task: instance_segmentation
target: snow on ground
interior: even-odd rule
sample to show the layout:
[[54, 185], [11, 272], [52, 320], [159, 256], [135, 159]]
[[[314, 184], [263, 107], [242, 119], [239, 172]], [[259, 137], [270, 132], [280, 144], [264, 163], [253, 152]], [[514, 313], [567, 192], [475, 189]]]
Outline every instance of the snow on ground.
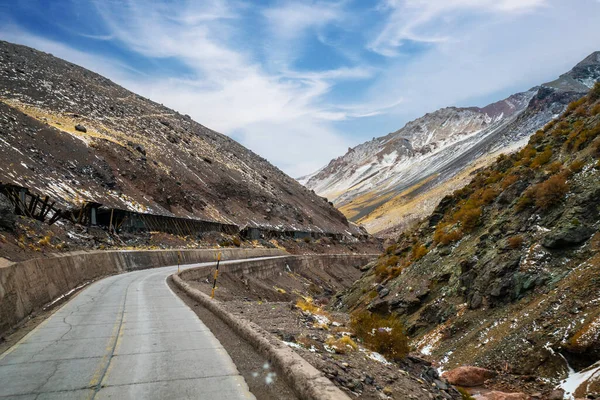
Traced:
[[600, 361], [593, 365], [579, 372], [575, 372], [567, 362], [567, 365], [569, 373], [567, 378], [558, 386], [565, 391], [565, 398], [570, 400], [575, 399], [574, 392], [582, 385], [589, 385], [593, 381], [600, 379]]

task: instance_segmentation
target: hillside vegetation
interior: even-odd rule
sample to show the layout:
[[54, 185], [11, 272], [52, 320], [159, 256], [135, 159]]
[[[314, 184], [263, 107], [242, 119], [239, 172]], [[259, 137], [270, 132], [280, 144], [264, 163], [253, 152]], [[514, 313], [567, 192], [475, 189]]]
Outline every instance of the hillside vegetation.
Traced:
[[[468, 363], [520, 375], [535, 375], [557, 383], [568, 374], [570, 367], [576, 370], [590, 366], [600, 359], [600, 158], [600, 84], [596, 84], [587, 96], [570, 104], [565, 112], [531, 137], [526, 147], [510, 156], [502, 155], [489, 167], [478, 171], [471, 183], [443, 199], [432, 214], [414, 229], [401, 235], [371, 266], [362, 279], [334, 300], [334, 307], [349, 311], [366, 310], [383, 315], [392, 314], [402, 323], [415, 348], [437, 360], [444, 370]], [[598, 390], [592, 382], [586, 390]]]

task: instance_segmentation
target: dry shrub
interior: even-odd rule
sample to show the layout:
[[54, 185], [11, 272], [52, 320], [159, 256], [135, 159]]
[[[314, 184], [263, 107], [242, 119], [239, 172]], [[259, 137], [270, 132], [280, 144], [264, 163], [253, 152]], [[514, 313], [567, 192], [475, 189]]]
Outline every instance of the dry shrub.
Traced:
[[524, 240], [522, 236], [518, 235], [516, 236], [514, 236], [508, 239], [508, 243], [511, 249], [518, 249], [522, 247]]
[[552, 163], [547, 167], [547, 171], [552, 175], [553, 175], [561, 171], [563, 165], [560, 161], [556, 161]]
[[498, 191], [492, 188], [487, 188], [481, 192], [480, 198], [482, 203], [486, 205], [491, 203], [495, 200], [499, 193]]
[[350, 324], [357, 336], [362, 340], [366, 347], [381, 354], [388, 359], [397, 361], [402, 359], [408, 354], [409, 348], [408, 339], [404, 332], [404, 329], [400, 321], [392, 315], [385, 317], [365, 310], [355, 312], [351, 315]]
[[380, 281], [384, 279], [388, 276], [390, 268], [396, 266], [400, 260], [398, 256], [392, 255], [394, 256], [388, 256], [380, 257], [374, 271], [375, 275], [379, 278]]
[[592, 115], [595, 115], [593, 116], [600, 114], [600, 103], [598, 104], [597, 104], [593, 107], [591, 111]]
[[518, 176], [513, 174], [514, 175], [509, 175], [505, 177], [501, 183], [501, 187], [505, 190], [506, 189], [510, 186], [515, 183], [519, 180], [519, 177]]
[[454, 218], [461, 223], [461, 227], [464, 232], [469, 232], [476, 228], [480, 221], [482, 213], [482, 207], [474, 207], [472, 208], [466, 205], [459, 210], [455, 213]]
[[586, 103], [587, 99], [584, 97], [570, 103], [567, 107], [566, 112], [567, 114], [572, 112], [578, 108], [585, 103]]
[[459, 240], [463, 237], [463, 232], [459, 229], [447, 229], [447, 227], [442, 225], [438, 225], [438, 227], [434, 233], [434, 242], [445, 246], [451, 243], [455, 242]]
[[296, 307], [297, 307], [303, 311], [325, 316], [329, 317], [328, 313], [321, 309], [321, 308], [314, 304], [313, 299], [308, 297], [304, 297], [299, 299], [296, 303]]
[[358, 350], [358, 345], [348, 336], [343, 336], [337, 339], [333, 336], [331, 336], [326, 340], [326, 344], [334, 349], [336, 353], [341, 354]]
[[553, 206], [562, 200], [569, 189], [569, 187], [564, 176], [560, 174], [551, 177], [545, 181], [535, 186], [534, 190], [535, 202], [536, 206], [542, 209], [547, 209]]
[[589, 97], [591, 101], [594, 101], [600, 98], [600, 82], [596, 82], [594, 86], [589, 93]]
[[569, 168], [572, 173], [576, 173], [581, 172], [581, 171], [585, 165], [585, 161], [581, 160], [575, 160], [569, 167]]
[[236, 247], [240, 247], [241, 246], [241, 242], [240, 238], [236, 237], [233, 238], [233, 243]]
[[540, 153], [535, 157], [531, 163], [530, 167], [535, 169], [549, 162], [552, 156], [552, 149], [548, 147], [544, 150], [544, 151]]
[[412, 249], [412, 259], [416, 261], [417, 260], [421, 259], [423, 257], [428, 253], [428, 248], [423, 245], [419, 242], [416, 242]]

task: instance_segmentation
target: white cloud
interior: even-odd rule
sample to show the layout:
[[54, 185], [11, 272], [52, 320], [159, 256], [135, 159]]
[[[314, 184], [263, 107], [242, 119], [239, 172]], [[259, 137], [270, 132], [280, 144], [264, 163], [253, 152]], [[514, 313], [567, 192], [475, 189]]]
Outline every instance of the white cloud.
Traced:
[[[384, 0], [379, 5], [379, 10], [390, 14], [381, 30], [368, 46], [371, 50], [386, 56], [395, 56], [399, 55], [398, 48], [406, 40], [429, 43], [438, 43], [452, 39], [453, 18], [459, 14], [463, 19], [466, 14], [496, 13], [505, 14], [510, 13], [517, 14], [533, 10], [545, 4], [547, 0]], [[460, 20], [459, 24], [465, 21]]]
[[[234, 135], [243, 143], [292, 175], [305, 174], [325, 163], [347, 147], [347, 140], [327, 122], [354, 117], [361, 114], [321, 104], [321, 99], [339, 80], [364, 79], [372, 77], [373, 69], [359, 66], [314, 72], [300, 72], [289, 68], [287, 62], [274, 71], [268, 71], [254, 59], [251, 52], [235, 40], [240, 16], [231, 11], [225, 2], [215, 1], [198, 7], [192, 2], [166, 13], [162, 4], [155, 5], [129, 0], [125, 8], [111, 2], [98, 2], [97, 7], [109, 29], [109, 33], [130, 48], [146, 56], [156, 58], [173, 58], [185, 64], [191, 73], [184, 79], [164, 78], [137, 79], [123, 83], [130, 89], [190, 115], [202, 124], [221, 132]], [[341, 13], [335, 5], [313, 7], [291, 4], [263, 11], [273, 36], [284, 48], [300, 38], [306, 30], [320, 27], [339, 18]]]
[[[560, 74], [566, 72], [591, 52], [600, 49], [600, 25], [593, 23], [600, 9], [597, 3], [592, 1], [581, 1], [578, 8], [558, 0], [541, 8], [535, 13], [523, 13], [508, 16], [480, 18], [472, 24], [453, 26], [452, 39], [435, 45], [430, 50], [408, 60], [402, 57], [395, 60], [370, 89], [370, 98], [390, 102], [400, 94], [407, 100], [394, 110], [399, 119], [415, 118], [441, 107], [461, 104], [499, 92], [514, 91], [523, 91], [533, 86], [556, 78]], [[512, 7], [511, 2], [505, 2], [501, 7]], [[530, 2], [531, 8], [540, 3]]]

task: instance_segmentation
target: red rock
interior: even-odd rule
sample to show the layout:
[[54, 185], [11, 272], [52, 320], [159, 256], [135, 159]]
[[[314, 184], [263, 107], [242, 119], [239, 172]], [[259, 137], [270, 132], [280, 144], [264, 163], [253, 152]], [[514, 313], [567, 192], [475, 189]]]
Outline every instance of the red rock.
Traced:
[[531, 397], [523, 393], [507, 393], [496, 391], [491, 391], [479, 397], [478, 396], [478, 400], [529, 400]]
[[493, 371], [478, 367], [470, 366], [462, 366], [446, 372], [442, 375], [450, 384], [467, 387], [479, 386], [483, 384], [485, 380], [493, 377], [497, 374]]

